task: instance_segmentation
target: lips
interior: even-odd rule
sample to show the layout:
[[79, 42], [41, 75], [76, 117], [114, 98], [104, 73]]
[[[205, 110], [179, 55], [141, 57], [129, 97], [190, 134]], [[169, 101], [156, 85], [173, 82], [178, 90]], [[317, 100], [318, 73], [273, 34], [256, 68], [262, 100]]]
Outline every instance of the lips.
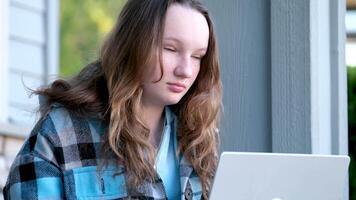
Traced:
[[183, 84], [179, 83], [172, 83], [168, 82], [167, 85], [168, 85], [168, 89], [173, 92], [175, 93], [179, 93], [183, 92], [186, 88], [187, 87]]

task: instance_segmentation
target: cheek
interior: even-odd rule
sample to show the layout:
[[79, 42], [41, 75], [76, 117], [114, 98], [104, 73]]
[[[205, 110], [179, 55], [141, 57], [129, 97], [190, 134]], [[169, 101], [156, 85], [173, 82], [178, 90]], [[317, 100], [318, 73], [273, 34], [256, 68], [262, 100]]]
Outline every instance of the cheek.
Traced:
[[194, 76], [193, 80], [194, 78], [193, 83], [195, 81], [199, 74], [200, 70], [200, 66], [196, 66], [198, 67], [194, 68], [193, 74], [194, 74], [193, 78]]
[[169, 73], [170, 72], [174, 69], [173, 68], [176, 64], [175, 60], [176, 60], [175, 56], [169, 53], [162, 53], [162, 65], [163, 65], [162, 67], [164, 71], [165, 72]]
[[[162, 55], [162, 62], [160, 63], [158, 59], [154, 62], [151, 62], [149, 69], [146, 76], [149, 80], [154, 81], [158, 81], [159, 79], [160, 81], [161, 75], [163, 80], [166, 75], [167, 74], [172, 73], [174, 65], [175, 65], [175, 60], [174, 56], [168, 54], [163, 52]], [[159, 65], [162, 64], [162, 66]]]
[[159, 80], [161, 76], [161, 70], [159, 64], [159, 62], [154, 62], [152, 61], [144, 72], [144, 82], [149, 83], [155, 82]]
[[157, 64], [158, 65], [154, 66], [154, 70], [152, 70], [151, 77], [152, 81], [153, 81], [155, 82], [160, 80], [162, 73], [160, 66]]

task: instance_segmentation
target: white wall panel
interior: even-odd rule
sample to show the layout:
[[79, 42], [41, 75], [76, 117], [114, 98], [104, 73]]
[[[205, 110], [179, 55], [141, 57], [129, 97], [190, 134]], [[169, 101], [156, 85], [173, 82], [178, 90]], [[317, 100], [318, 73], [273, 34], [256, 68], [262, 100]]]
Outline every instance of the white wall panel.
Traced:
[[11, 0], [12, 5], [23, 6], [30, 8], [35, 9], [39, 11], [45, 11], [46, 7], [45, 8], [46, 4], [45, 6], [45, 0]]
[[0, 89], [0, 111], [1, 109], [0, 118], [0, 122], [6, 123], [8, 118], [8, 0], [4, 0], [0, 1], [0, 82], [1, 80]]
[[33, 97], [29, 98], [31, 91], [26, 88], [36, 89], [43, 84], [39, 77], [32, 77], [23, 73], [22, 74], [18, 73], [10, 72], [9, 80], [10, 80], [9, 84], [10, 90], [9, 88], [9, 93], [10, 105], [13, 104], [20, 104], [24, 106], [28, 106], [32, 107], [37, 105], [38, 101], [37, 102], [37, 97], [35, 94]]
[[10, 37], [13, 37], [24, 40], [24, 42], [29, 42], [38, 44], [44, 44], [46, 39], [45, 36], [45, 22], [44, 15], [41, 13], [31, 11], [23, 8], [19, 8], [14, 6], [10, 6]]
[[10, 44], [9, 51], [10, 49], [9, 58], [9, 65], [10, 69], [14, 69], [19, 70], [26, 72], [30, 72], [39, 75], [39, 76], [45, 73], [44, 69], [45, 67], [44, 59], [45, 53], [44, 55], [45, 48], [41, 45], [36, 45], [28, 43], [26, 43], [16, 40], [10, 40]]
[[[24, 107], [14, 106], [10, 106], [9, 109], [9, 120], [11, 124], [12, 125], [20, 127], [33, 127], [35, 123], [38, 118], [36, 117], [37, 115], [35, 108], [31, 107]], [[17, 135], [22, 135], [25, 137], [27, 137], [29, 133], [30, 132], [27, 132], [23, 133], [17, 133]]]
[[26, 87], [36, 89], [40, 86], [48, 83], [48, 76], [58, 73], [58, 43], [59, 37], [58, 33], [59, 27], [58, 14], [59, 8], [59, 4], [58, 0], [8, 0], [7, 8], [9, 12], [8, 19], [9, 27], [7, 32], [8, 54], [6, 58], [8, 59], [7, 69], [8, 73], [7, 77], [6, 86], [7, 91], [6, 94], [8, 98], [4, 101], [8, 111], [6, 119], [7, 123], [11, 126], [31, 127], [36, 119], [32, 113], [37, 109], [38, 103], [37, 96], [29, 97], [30, 92]]

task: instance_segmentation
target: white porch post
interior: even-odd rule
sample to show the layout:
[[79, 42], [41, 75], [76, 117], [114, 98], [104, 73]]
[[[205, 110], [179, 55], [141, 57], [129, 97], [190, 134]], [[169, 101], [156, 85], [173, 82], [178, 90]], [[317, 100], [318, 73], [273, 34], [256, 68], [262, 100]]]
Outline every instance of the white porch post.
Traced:
[[341, 0], [336, 1], [330, 0], [330, 48], [331, 82], [331, 114], [332, 146], [332, 154], [343, 154], [348, 155], [348, 135], [347, 102], [347, 68], [345, 62], [345, 43], [346, 39], [345, 30], [345, 7], [346, 9], [345, 1]]

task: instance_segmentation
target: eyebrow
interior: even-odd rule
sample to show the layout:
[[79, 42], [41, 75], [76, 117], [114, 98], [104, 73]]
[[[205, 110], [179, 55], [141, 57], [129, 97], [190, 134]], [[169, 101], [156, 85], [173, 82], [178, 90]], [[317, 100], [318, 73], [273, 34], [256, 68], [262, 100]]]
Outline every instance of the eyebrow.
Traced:
[[[171, 40], [176, 42], [180, 44], [183, 43], [181, 41], [176, 38], [172, 37], [165, 37], [167, 38], [163, 38], [163, 40]], [[207, 51], [207, 47], [205, 47], [197, 49], [197, 51]]]

